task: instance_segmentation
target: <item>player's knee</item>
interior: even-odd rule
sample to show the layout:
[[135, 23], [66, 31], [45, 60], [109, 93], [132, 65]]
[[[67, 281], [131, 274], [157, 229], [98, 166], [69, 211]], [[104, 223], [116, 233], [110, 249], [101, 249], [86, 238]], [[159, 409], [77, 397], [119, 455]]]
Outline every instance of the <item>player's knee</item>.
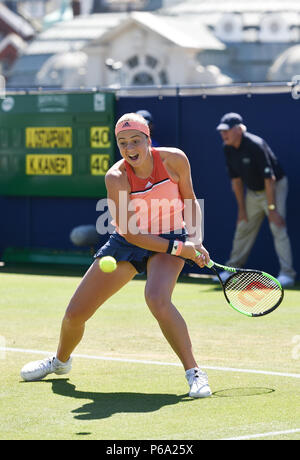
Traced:
[[165, 297], [165, 295], [158, 290], [157, 291], [151, 290], [146, 290], [145, 293], [145, 299], [148, 306], [150, 310], [154, 316], [157, 320], [162, 320], [168, 316], [168, 314], [170, 299]]
[[80, 310], [81, 309], [73, 308], [70, 304], [65, 313], [64, 320], [64, 322], [68, 323], [68, 325], [74, 327], [78, 327], [84, 324], [85, 324], [86, 320], [85, 316], [83, 314]]

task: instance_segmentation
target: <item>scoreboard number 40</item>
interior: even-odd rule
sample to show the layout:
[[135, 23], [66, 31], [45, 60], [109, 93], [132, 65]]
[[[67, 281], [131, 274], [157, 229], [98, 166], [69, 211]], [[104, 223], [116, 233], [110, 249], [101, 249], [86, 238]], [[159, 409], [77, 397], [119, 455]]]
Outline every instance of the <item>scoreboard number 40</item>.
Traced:
[[91, 155], [91, 164], [90, 162], [91, 170], [91, 174], [94, 175], [105, 175], [108, 170], [110, 166], [110, 155], [108, 154], [93, 154], [95, 155]]
[[110, 137], [110, 130], [108, 126], [99, 126], [97, 127], [91, 127], [90, 130], [90, 137], [91, 147], [94, 148], [108, 148], [111, 146]]

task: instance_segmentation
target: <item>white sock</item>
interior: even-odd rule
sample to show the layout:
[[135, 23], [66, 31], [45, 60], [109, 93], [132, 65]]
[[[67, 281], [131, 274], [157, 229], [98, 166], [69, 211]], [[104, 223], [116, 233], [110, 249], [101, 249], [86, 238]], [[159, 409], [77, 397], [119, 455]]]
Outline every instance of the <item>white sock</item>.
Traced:
[[197, 367], [196, 367], [186, 370], [186, 376], [190, 376], [192, 374], [197, 370], [200, 368]]
[[67, 362], [61, 362], [60, 359], [59, 361], [57, 357], [55, 357], [55, 365], [58, 366], [65, 366], [69, 363], [70, 357]]

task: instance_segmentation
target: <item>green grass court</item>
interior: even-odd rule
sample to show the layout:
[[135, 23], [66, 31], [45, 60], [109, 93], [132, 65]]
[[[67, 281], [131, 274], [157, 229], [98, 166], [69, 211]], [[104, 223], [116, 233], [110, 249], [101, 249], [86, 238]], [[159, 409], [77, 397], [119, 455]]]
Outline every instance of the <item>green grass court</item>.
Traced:
[[300, 327], [300, 286], [285, 291], [285, 300], [276, 311], [262, 318], [247, 318], [228, 307], [220, 287], [207, 279], [181, 278], [175, 289], [173, 300], [187, 322], [197, 358], [208, 374], [213, 397], [202, 400], [194, 400], [188, 397], [188, 388], [181, 365], [167, 343], [144, 301], [144, 280], [138, 277], [107, 302], [87, 324], [84, 339], [76, 350], [72, 372], [66, 376], [50, 376], [41, 382], [21, 382], [19, 371], [27, 361], [44, 358], [43, 352], [56, 351], [61, 319], [69, 300], [80, 280], [80, 276], [51, 274], [40, 271], [25, 274], [1, 269], [0, 298], [0, 366], [1, 376], [0, 399], [0, 439], [143, 440], [265, 439], [272, 440], [300, 440]]

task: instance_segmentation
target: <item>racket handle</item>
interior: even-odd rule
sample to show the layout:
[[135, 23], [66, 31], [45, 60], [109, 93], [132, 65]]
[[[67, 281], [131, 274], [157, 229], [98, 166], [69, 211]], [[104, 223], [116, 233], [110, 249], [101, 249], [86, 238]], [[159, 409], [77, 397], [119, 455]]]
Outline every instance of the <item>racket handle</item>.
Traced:
[[[211, 268], [214, 264], [214, 263], [210, 258], [210, 262], [209, 260], [208, 264], [205, 265], [209, 268]], [[197, 257], [198, 256], [202, 254], [200, 252], [196, 250]]]

